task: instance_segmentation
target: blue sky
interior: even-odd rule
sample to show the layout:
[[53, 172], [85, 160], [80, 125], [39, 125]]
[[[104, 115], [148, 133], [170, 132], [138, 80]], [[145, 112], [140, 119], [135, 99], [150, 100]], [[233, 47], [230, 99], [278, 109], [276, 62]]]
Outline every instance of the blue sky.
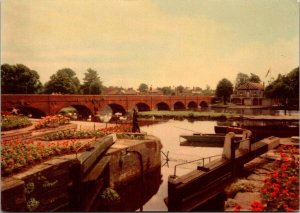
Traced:
[[[3, 0], [1, 6], [1, 63], [15, 64], [20, 63], [24, 64], [38, 72], [43, 83], [59, 69], [68, 67], [74, 70], [81, 81], [84, 73], [89, 68], [97, 70], [105, 86], [120, 86], [137, 88], [141, 82], [155, 87], [180, 85], [193, 87], [198, 86], [204, 88], [208, 85], [215, 88], [219, 80], [226, 78], [233, 82], [238, 72], [258, 74], [266, 83], [272, 77], [276, 78], [279, 73], [285, 74], [299, 65], [299, 11], [297, 0], [146, 0]], [[265, 74], [271, 66], [271, 75], [266, 79]]]

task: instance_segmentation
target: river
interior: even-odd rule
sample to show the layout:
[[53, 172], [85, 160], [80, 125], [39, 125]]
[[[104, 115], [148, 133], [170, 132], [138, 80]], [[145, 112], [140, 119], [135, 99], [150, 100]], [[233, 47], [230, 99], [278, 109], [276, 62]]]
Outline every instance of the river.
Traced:
[[[160, 139], [163, 146], [162, 151], [166, 156], [168, 152], [169, 162], [166, 161], [166, 157], [162, 153], [162, 165], [161, 170], [162, 178], [162, 182], [157, 192], [143, 207], [143, 211], [168, 211], [167, 207], [164, 202], [164, 200], [168, 195], [167, 190], [168, 192], [168, 176], [174, 174], [174, 166], [177, 164], [210, 156], [222, 154], [222, 148], [208, 147], [202, 147], [180, 146], [179, 140], [184, 140], [179, 138], [180, 134], [187, 134], [195, 132], [206, 133], [214, 133], [214, 126], [218, 123], [215, 121], [198, 121], [190, 122], [186, 120], [181, 121], [173, 120], [172, 119], [163, 123], [155, 124], [147, 126], [142, 126], [140, 131], [144, 131], [149, 134], [154, 135]], [[195, 164], [190, 164], [179, 166], [176, 172], [177, 175], [182, 175], [196, 168], [197, 165]]]

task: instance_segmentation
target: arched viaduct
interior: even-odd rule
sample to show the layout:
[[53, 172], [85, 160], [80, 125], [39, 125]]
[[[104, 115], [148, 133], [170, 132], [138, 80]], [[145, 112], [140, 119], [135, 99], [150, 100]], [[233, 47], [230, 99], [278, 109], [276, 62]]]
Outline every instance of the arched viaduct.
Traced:
[[25, 114], [29, 112], [36, 115], [35, 117], [40, 117], [40, 116], [57, 114], [62, 108], [72, 106], [76, 108], [79, 114], [81, 114], [85, 117], [89, 115], [95, 116], [97, 112], [104, 107], [108, 106], [112, 109], [113, 113], [120, 112], [124, 114], [136, 108], [140, 111], [163, 110], [176, 110], [195, 109], [208, 106], [211, 102], [212, 98], [211, 96], [175, 96], [153, 95], [50, 95], [42, 94], [44, 95], [22, 94], [1, 94], [2, 102], [1, 107], [2, 111], [10, 111], [12, 108], [16, 108]]

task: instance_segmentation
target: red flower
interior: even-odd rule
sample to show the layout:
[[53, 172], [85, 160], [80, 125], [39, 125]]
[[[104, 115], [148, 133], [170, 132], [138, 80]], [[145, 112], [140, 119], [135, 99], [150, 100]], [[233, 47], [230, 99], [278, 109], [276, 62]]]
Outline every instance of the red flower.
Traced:
[[250, 204], [251, 206], [251, 211], [263, 211], [265, 207], [263, 204], [258, 201], [254, 201]]
[[233, 209], [233, 211], [240, 211], [242, 207], [239, 205], [237, 203]]
[[267, 188], [263, 188], [262, 191], [262, 193], [267, 193], [268, 189], [267, 191]]

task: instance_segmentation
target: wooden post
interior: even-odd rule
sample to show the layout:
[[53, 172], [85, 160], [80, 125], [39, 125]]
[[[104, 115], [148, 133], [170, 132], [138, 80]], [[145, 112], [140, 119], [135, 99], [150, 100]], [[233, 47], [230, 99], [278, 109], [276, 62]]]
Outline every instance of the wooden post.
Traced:
[[180, 211], [181, 209], [182, 194], [178, 192], [177, 185], [181, 183], [178, 181], [178, 177], [173, 176], [169, 176], [168, 183], [168, 202], [167, 200], [168, 206], [168, 211]]

